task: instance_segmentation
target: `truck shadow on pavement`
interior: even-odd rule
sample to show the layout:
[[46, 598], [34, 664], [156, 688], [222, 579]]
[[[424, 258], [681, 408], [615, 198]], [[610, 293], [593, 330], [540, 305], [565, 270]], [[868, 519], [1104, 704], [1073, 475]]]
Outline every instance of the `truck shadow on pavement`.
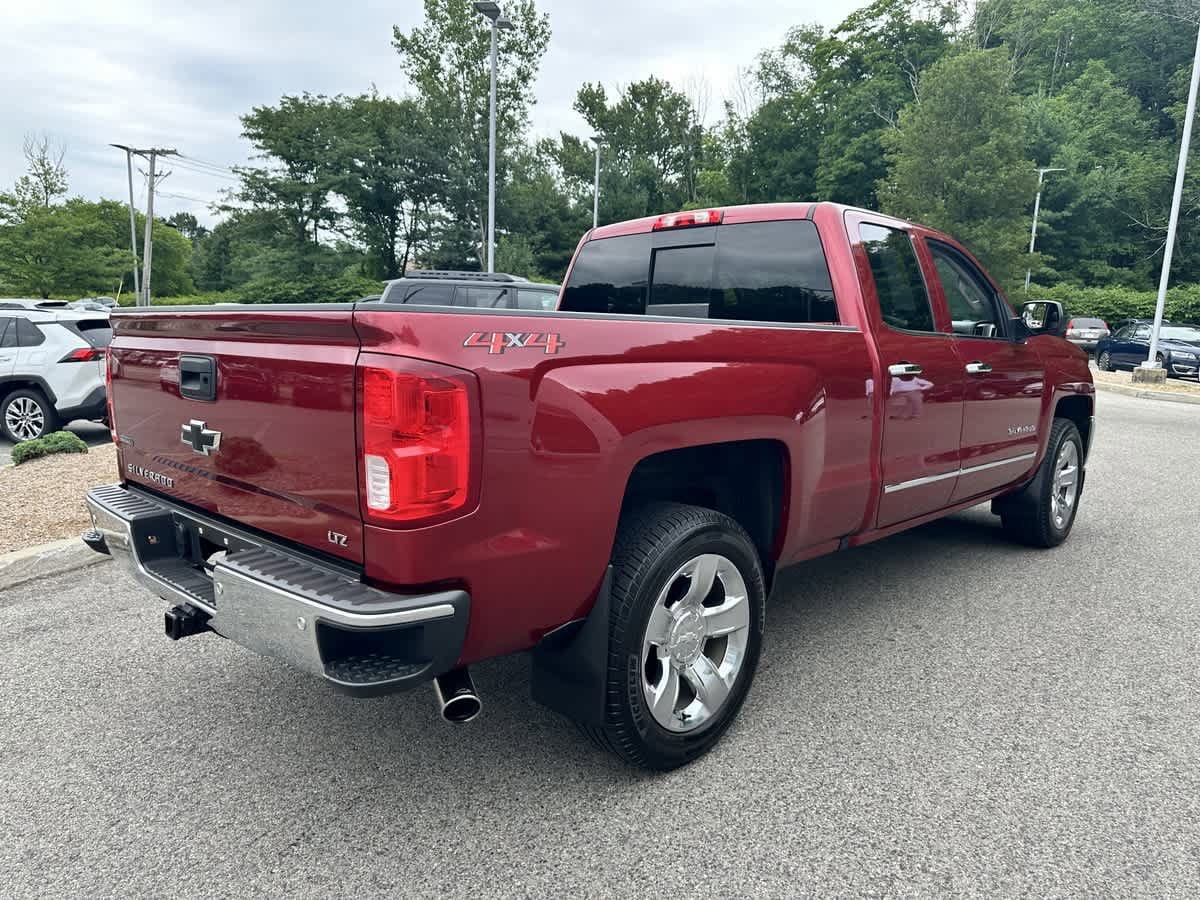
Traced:
[[[597, 781], [611, 787], [662, 777], [632, 770], [594, 747], [565, 720], [529, 699], [529, 655], [493, 660], [472, 668], [485, 707], [480, 718], [463, 727], [441, 721], [430, 689], [368, 700], [343, 697], [277, 663], [207, 636], [169, 651], [208, 659], [166, 660], [153, 688], [160, 696], [186, 698], [190, 721], [206, 724], [191, 736], [198, 744], [193, 760], [212, 754], [217, 760], [234, 751], [257, 762], [259, 778], [287, 780], [298, 769], [310, 774], [337, 771], [339, 790], [352, 790], [365, 804], [411, 804], [415, 795], [441, 797], [444, 803], [469, 802], [466, 798], [549, 788], [565, 779], [579, 779], [582, 792]], [[903, 607], [956, 601], [965, 592], [969, 574], [983, 567], [1005, 570], [1013, 559], [1037, 552], [1006, 543], [996, 519], [974, 510], [865, 547], [806, 563], [782, 574], [768, 603], [764, 654], [757, 679], [739, 722], [709, 758], [736, 751], [739, 731], [778, 725], [779, 694], [784, 685], [810, 677], [801, 671], [810, 659], [879, 629], [881, 620], [904, 621]], [[760, 722], [764, 709], [774, 709], [770, 722]], [[205, 690], [197, 690], [197, 676], [208, 681]]]

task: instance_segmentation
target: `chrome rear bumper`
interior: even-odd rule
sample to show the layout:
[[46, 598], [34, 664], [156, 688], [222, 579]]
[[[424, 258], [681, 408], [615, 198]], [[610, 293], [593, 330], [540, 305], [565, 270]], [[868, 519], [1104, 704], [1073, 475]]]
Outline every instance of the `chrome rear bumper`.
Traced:
[[214, 519], [120, 484], [90, 490], [86, 500], [95, 527], [109, 553], [124, 563], [143, 585], [170, 603], [201, 611], [211, 630], [247, 648], [311, 672], [350, 694], [371, 695], [408, 689], [453, 668], [461, 651], [469, 614], [469, 595], [458, 590], [412, 595], [387, 592], [364, 584], [354, 573], [321, 562]]

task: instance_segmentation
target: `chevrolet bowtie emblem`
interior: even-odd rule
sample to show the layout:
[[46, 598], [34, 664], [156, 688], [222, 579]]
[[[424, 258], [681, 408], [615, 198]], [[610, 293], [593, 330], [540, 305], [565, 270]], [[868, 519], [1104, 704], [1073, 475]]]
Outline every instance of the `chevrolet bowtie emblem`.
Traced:
[[221, 432], [207, 429], [204, 421], [192, 420], [181, 427], [181, 442], [191, 447], [194, 452], [201, 455], [209, 456], [220, 448]]

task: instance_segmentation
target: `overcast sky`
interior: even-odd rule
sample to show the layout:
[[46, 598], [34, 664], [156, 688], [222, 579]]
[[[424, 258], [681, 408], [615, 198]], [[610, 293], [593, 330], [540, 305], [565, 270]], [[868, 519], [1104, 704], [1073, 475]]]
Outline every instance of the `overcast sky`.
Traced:
[[[421, 0], [380, 3], [367, 0], [157, 0], [0, 0], [0, 189], [6, 189], [23, 171], [22, 136], [45, 133], [66, 145], [71, 194], [126, 199], [125, 158], [108, 143], [173, 147], [189, 156], [227, 166], [246, 162], [251, 148], [240, 138], [238, 116], [255, 105], [274, 104], [284, 93], [362, 93], [374, 85], [386, 94], [401, 95], [407, 90], [391, 40], [393, 24], [407, 30], [422, 19]], [[576, 90], [583, 81], [601, 81], [608, 89], [655, 74], [681, 86], [691, 78], [705, 78], [713, 90], [712, 118], [740, 66], [750, 64], [761, 49], [779, 44], [790, 25], [808, 22], [835, 24], [864, 0], [741, 0], [612, 0], [593, 4], [575, 0], [541, 0], [539, 7], [549, 13], [553, 35], [537, 81], [532, 123], [538, 134], [585, 133], [586, 126], [570, 107]], [[182, 208], [210, 220], [205, 206], [233, 181], [176, 167], [161, 186], [155, 212], [166, 215]], [[142, 204], [145, 181], [135, 173], [135, 193]]]

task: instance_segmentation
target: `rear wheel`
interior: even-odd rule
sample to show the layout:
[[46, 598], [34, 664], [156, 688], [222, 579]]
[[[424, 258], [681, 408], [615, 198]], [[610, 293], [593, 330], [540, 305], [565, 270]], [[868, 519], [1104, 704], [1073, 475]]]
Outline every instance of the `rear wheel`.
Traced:
[[673, 769], [710, 750], [736, 716], [750, 687], [759, 657], [764, 616], [765, 585], [761, 562], [751, 540], [735, 521], [710, 509], [661, 502], [643, 507], [623, 521], [615, 544], [604, 726], [583, 728], [596, 743], [634, 765], [659, 770]]
[[59, 421], [54, 409], [40, 392], [34, 389], [20, 389], [9, 394], [0, 405], [0, 430], [9, 441], [17, 442], [39, 438], [58, 429]]
[[1110, 353], [1107, 350], [1100, 353], [1097, 359], [1097, 366], [1101, 371], [1108, 372], [1114, 371]]
[[1070, 419], [1055, 418], [1046, 453], [1035, 479], [1019, 494], [998, 501], [1003, 527], [1010, 536], [1022, 543], [1037, 547], [1048, 548], [1059, 545], [1069, 536], [1076, 516], [1083, 483], [1083, 447], [1078, 429]]

